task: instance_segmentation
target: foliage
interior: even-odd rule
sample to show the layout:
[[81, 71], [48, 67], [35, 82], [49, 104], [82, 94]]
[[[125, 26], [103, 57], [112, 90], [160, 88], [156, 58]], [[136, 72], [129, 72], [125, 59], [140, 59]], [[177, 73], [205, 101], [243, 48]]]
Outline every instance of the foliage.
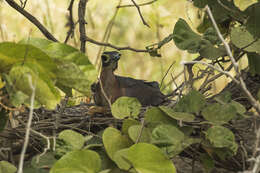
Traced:
[[[227, 127], [231, 121], [246, 113], [245, 107], [231, 98], [230, 94], [222, 95], [209, 102], [202, 93], [194, 89], [189, 89], [187, 93], [181, 96], [173, 106], [146, 107], [143, 111], [139, 102], [136, 98], [122, 97], [110, 106], [113, 118], [122, 120], [122, 128], [107, 127], [99, 136], [103, 141], [92, 141], [92, 137], [84, 136], [77, 132], [70, 130], [65, 130], [59, 133], [56, 144], [56, 149], [44, 155], [39, 163], [35, 157], [27, 168], [44, 172], [44, 166], [52, 167], [50, 173], [71, 172], [110, 173], [114, 172], [151, 173], [163, 172], [168, 173], [175, 173], [176, 169], [171, 159], [191, 147], [196, 149], [201, 148], [205, 150], [200, 156], [200, 161], [207, 171], [213, 170], [217, 160], [226, 160], [236, 154], [238, 150], [238, 145], [233, 131]], [[61, 90], [67, 96], [71, 96], [74, 89], [86, 95], [90, 96], [90, 85], [96, 78], [97, 72], [86, 56], [75, 48], [65, 44], [52, 42], [44, 39], [36, 38], [31, 38], [27, 40], [23, 40], [18, 43], [4, 42], [0, 44], [0, 89], [8, 93], [9, 97], [8, 104], [17, 107], [23, 104], [28, 105], [31, 93], [27, 75], [31, 76], [36, 87], [35, 107], [43, 106], [49, 109], [54, 109], [61, 100]], [[258, 67], [260, 66], [259, 25], [256, 21], [259, 17], [260, 5], [259, 1], [251, 1], [247, 4], [241, 1], [234, 1], [218, 0], [222, 3], [210, 0], [193, 0], [193, 5], [200, 9], [209, 6], [220, 28], [222, 35], [230, 41], [235, 58], [239, 61], [239, 56], [246, 53], [249, 64], [249, 71], [253, 74], [260, 74]], [[221, 65], [225, 65], [226, 51], [207, 15], [204, 14], [202, 22], [195, 31], [184, 19], [178, 19], [171, 34], [153, 47], [146, 47], [151, 56], [161, 56], [158, 52], [162, 46], [169, 42], [174, 43], [180, 49], [192, 54], [198, 54], [205, 61], [213, 64], [217, 62]], [[16, 170], [9, 163], [1, 162], [0, 168], [11, 173]], [[6, 112], [1, 109], [0, 116], [0, 131], [5, 126]], [[256, 97], [260, 98], [259, 90]]]

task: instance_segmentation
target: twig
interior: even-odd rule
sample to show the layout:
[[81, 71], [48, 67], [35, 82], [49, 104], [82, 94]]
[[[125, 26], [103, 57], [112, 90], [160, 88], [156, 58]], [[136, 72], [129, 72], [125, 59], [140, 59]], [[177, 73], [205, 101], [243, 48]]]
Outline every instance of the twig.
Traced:
[[174, 65], [176, 61], [173, 61], [173, 62], [169, 67], [166, 72], [161, 81], [159, 89], [160, 88], [161, 88], [163, 82], [168, 73], [172, 67]]
[[59, 42], [58, 41], [44, 26], [33, 16], [21, 7], [13, 0], [6, 0], [6, 1], [9, 5], [20, 13], [24, 16], [36, 26], [43, 34], [46, 38], [55, 42]]
[[120, 51], [121, 50], [130, 50], [136, 52], [148, 52], [148, 50], [142, 49], [138, 49], [132, 48], [128, 46], [125, 47], [121, 47], [113, 45], [114, 44], [100, 42], [92, 39], [87, 36], [85, 36], [84, 40], [97, 45], [109, 47], [113, 48]]
[[102, 82], [99, 78], [98, 81], [100, 84], [101, 91], [108, 103], [111, 110], [112, 105], [111, 101], [107, 95], [107, 94], [104, 89], [103, 86]]
[[69, 39], [71, 35], [72, 37], [74, 32], [75, 26], [73, 18], [73, 8], [74, 0], [71, 0], [69, 6], [67, 10], [69, 11], [68, 24], [66, 24], [70, 27], [68, 32], [67, 33], [66, 39], [65, 39], [64, 43], [68, 43], [67, 42]]
[[142, 15], [139, 5], [133, 0], [131, 0], [134, 5], [137, 9], [143, 23], [145, 25], [148, 27], [150, 27], [146, 21], [145, 21], [143, 16]]
[[81, 52], [85, 53], [86, 40], [84, 39], [86, 36], [85, 26], [86, 22], [85, 19], [86, 5], [88, 1], [89, 0], [80, 0], [78, 7], [78, 11], [79, 25], [80, 38], [81, 44], [80, 48]]
[[34, 103], [35, 95], [35, 84], [32, 83], [32, 79], [31, 75], [28, 75], [28, 79], [30, 88], [31, 88], [32, 92], [30, 100], [30, 108], [28, 121], [26, 125], [26, 128], [25, 139], [20, 158], [19, 162], [18, 173], [22, 173], [23, 171], [23, 167], [24, 159], [27, 147], [29, 142], [29, 138], [31, 127], [32, 120], [33, 116]]
[[222, 42], [223, 43], [228, 55], [230, 58], [236, 72], [239, 78], [239, 82], [236, 84], [239, 84], [242, 89], [247, 96], [249, 100], [252, 105], [256, 110], [259, 115], [260, 115], [260, 105], [259, 103], [252, 95], [248, 90], [244, 81], [241, 74], [240, 73], [238, 66], [238, 64], [233, 56], [230, 48], [226, 41], [224, 39], [218, 27], [216, 22], [208, 5], [206, 5], [206, 10], [211, 20], [216, 31], [218, 35], [218, 36]]
[[225, 71], [223, 71], [223, 70], [212, 65], [202, 61], [183, 61], [180, 63], [185, 65], [190, 64], [200, 64], [205, 65], [223, 74], [229, 77], [233, 80], [238, 84], [240, 82], [232, 76], [229, 72]]
[[45, 154], [50, 148], [50, 141], [49, 137], [46, 136], [41, 133], [36, 131], [32, 129], [30, 129], [31, 131], [32, 132], [41, 137], [45, 139], [46, 139], [47, 143], [47, 147], [45, 147], [43, 152], [39, 155], [38, 156], [36, 160], [37, 164], [39, 162], [39, 158]]
[[[154, 0], [144, 3], [138, 4], [139, 8], [141, 6], [149, 5], [157, 1], [158, 0]], [[135, 7], [135, 5], [130, 4], [128, 5], [118, 5], [117, 8], [121, 8], [130, 7]]]
[[145, 121], [143, 117], [141, 120], [141, 128], [139, 132], [138, 136], [135, 143], [137, 144], [137, 142], [138, 144], [141, 138], [144, 127]]

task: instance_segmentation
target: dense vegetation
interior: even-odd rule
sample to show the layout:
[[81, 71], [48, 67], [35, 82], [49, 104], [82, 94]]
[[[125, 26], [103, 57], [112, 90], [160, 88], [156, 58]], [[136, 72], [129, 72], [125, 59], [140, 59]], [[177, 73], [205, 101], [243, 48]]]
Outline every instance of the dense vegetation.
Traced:
[[[24, 172], [46, 172], [57, 173], [70, 172], [113, 173], [117, 172], [150, 173], [176, 173], [174, 158], [179, 157], [187, 157], [201, 164], [205, 172], [217, 171], [221, 168], [231, 171], [243, 171], [250, 170], [257, 173], [259, 168], [258, 161], [248, 161], [252, 159], [258, 160], [259, 129], [258, 125], [260, 112], [260, 82], [260, 49], [259, 32], [260, 2], [253, 0], [244, 1], [234, 0], [194, 0], [190, 3], [198, 10], [197, 17], [202, 19], [197, 28], [191, 27], [186, 20], [180, 18], [174, 26], [173, 31], [160, 41], [156, 43], [147, 45], [146, 49], [137, 49], [129, 47], [122, 47], [105, 42], [96, 41], [88, 37], [85, 30], [86, 24], [85, 20], [87, 1], [82, 0], [78, 2], [70, 1], [71, 7], [75, 3], [79, 3], [77, 23], [70, 12], [69, 20], [70, 31], [67, 36], [67, 40], [73, 37], [75, 25], [79, 25], [80, 50], [71, 46], [67, 42], [61, 43], [42, 25], [35, 21], [32, 15], [25, 11], [26, 1], [18, 5], [14, 0], [5, 0], [8, 4], [22, 14], [42, 31], [45, 38], [27, 37], [17, 42], [0, 42], [0, 131], [6, 139], [0, 139], [1, 150], [0, 172], [14, 173], [17, 169]], [[169, 104], [156, 107], [142, 107], [136, 98], [121, 97], [111, 106], [112, 120], [98, 128], [90, 125], [88, 133], [82, 133], [83, 129], [59, 128], [59, 122], [54, 122], [55, 133], [37, 130], [37, 123], [47, 119], [46, 114], [41, 117], [35, 118], [33, 112], [39, 116], [39, 111], [45, 113], [53, 109], [59, 114], [66, 112], [66, 107], [77, 106], [71, 99], [83, 94], [87, 99], [91, 97], [90, 85], [98, 79], [98, 72], [85, 53], [87, 42], [119, 50], [147, 53], [144, 55], [156, 58], [161, 57], [161, 49], [169, 44], [196, 56], [193, 61], [181, 61], [184, 68], [184, 81], [177, 83], [168, 69], [164, 76], [170, 76], [170, 85], [162, 77], [161, 86], [168, 95], [171, 100]], [[17, 133], [9, 133], [10, 129], [17, 130], [19, 125], [12, 127], [11, 121], [16, 121], [24, 129], [22, 134], [28, 134], [37, 136], [37, 144], [42, 145], [27, 151], [28, 157], [24, 160], [24, 154], [18, 146], [20, 160], [15, 160], [11, 157], [2, 155], [13, 152], [5, 149], [10, 138], [22, 139]], [[213, 84], [218, 82], [218, 78], [225, 76], [230, 79], [230, 84], [220, 94], [212, 95]], [[254, 131], [253, 138], [245, 138], [253, 134], [248, 134], [239, 126], [251, 119], [248, 133]], [[143, 28], [148, 25], [141, 11], [137, 11], [143, 23]], [[132, 0], [133, 7], [139, 9], [143, 4], [137, 4]], [[19, 114], [31, 116], [23, 118], [24, 122], [19, 119]], [[249, 64], [244, 69], [240, 66], [240, 62]], [[22, 136], [23, 141], [34, 141]], [[102, 115], [104, 121], [110, 115]], [[99, 115], [91, 115], [89, 111], [86, 116], [90, 117]], [[152, 0], [150, 4], [158, 2]], [[21, 163], [26, 160], [25, 166]], [[30, 125], [32, 120], [35, 125]]]

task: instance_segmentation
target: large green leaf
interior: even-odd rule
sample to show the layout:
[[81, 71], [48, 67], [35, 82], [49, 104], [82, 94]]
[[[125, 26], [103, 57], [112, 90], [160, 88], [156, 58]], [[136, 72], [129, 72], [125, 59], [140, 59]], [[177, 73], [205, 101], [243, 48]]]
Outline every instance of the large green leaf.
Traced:
[[194, 53], [199, 51], [200, 48], [201, 36], [192, 31], [192, 30], [186, 22], [185, 20], [180, 18], [175, 25], [173, 32], [173, 39], [175, 43], [176, 46], [180, 49], [184, 50], [188, 50], [188, 52]]
[[[57, 78], [57, 85], [61, 87], [61, 89], [64, 87], [73, 88], [78, 91], [87, 95], [91, 95], [90, 86], [92, 82], [93, 81], [89, 81], [87, 76], [82, 72], [78, 66], [73, 63], [68, 62], [56, 61], [57, 65], [58, 63], [58, 68], [56, 72]], [[66, 90], [62, 90], [65, 92], [66, 92]]]
[[197, 91], [196, 90], [192, 90], [186, 95], [182, 97], [175, 107], [175, 111], [180, 112], [186, 112], [199, 113], [200, 110], [205, 106], [206, 102], [206, 101], [203, 95]]
[[140, 102], [136, 98], [132, 97], [119, 97], [112, 105], [111, 110], [112, 114], [115, 118], [122, 119], [129, 116], [132, 117], [136, 117], [138, 116], [140, 112], [141, 106]]
[[215, 46], [207, 40], [202, 40], [201, 43], [199, 52], [202, 57], [212, 60], [214, 60], [220, 57], [223, 57], [227, 55], [225, 47], [222, 45], [218, 47]]
[[104, 132], [102, 137], [104, 146], [107, 153], [111, 160], [113, 160], [115, 159], [114, 156], [116, 152], [122, 149], [127, 148], [133, 144], [126, 136], [121, 135], [120, 131], [114, 128], [110, 127], [107, 127]]
[[213, 103], [215, 104], [211, 104], [204, 109], [203, 108], [202, 114], [204, 118], [214, 124], [219, 125], [226, 123], [235, 117], [236, 113], [237, 112], [235, 107], [231, 104], [228, 104], [222, 105], [219, 103]]
[[29, 44], [18, 44], [10, 42], [2, 42], [4, 43], [0, 43], [0, 60], [1, 62], [0, 67], [0, 71], [3, 72], [8, 72], [12, 67], [12, 65], [19, 63], [25, 64], [26, 63], [37, 64], [35, 65], [42, 66], [40, 67], [45, 70], [43, 71], [48, 74], [48, 76], [52, 77], [56, 76], [52, 73], [55, 72], [57, 68], [56, 65], [52, 59], [45, 53], [40, 49], [33, 46]]
[[36, 68], [36, 66], [32, 69], [26, 65], [18, 65], [13, 67], [10, 71], [9, 75], [13, 85], [14, 85], [15, 89], [22, 92], [30, 97], [32, 92], [32, 91], [29, 84], [28, 75], [31, 75], [33, 84], [37, 85], [36, 86], [35, 95], [35, 100], [46, 107], [48, 109], [54, 109], [56, 106], [60, 101], [60, 95], [58, 91], [50, 80], [46, 80], [38, 76], [38, 71], [34, 71]]
[[49, 44], [54, 43], [51, 41], [46, 39], [34, 37], [29, 37], [31, 38], [25, 38], [19, 41], [18, 43], [23, 44], [30, 44], [42, 50], [42, 51], [46, 51], [47, 48]]
[[165, 154], [158, 148], [155, 146], [151, 144], [143, 143], [139, 143], [132, 146], [125, 152], [124, 152], [123, 156], [133, 167], [138, 173], [176, 173], [176, 170], [171, 160], [167, 158]]
[[189, 113], [183, 112], [175, 112], [172, 108], [165, 106], [159, 106], [159, 108], [169, 116], [174, 119], [179, 120], [186, 122], [190, 122], [194, 121], [195, 117], [194, 115]]
[[13, 165], [10, 163], [6, 161], [0, 161], [0, 173], [15, 173], [17, 170], [17, 168]]
[[101, 165], [101, 160], [99, 156], [96, 152], [89, 150], [77, 150], [68, 153], [55, 163], [53, 167], [51, 168], [50, 173], [97, 173], [100, 171]]
[[257, 41], [256, 39], [248, 30], [246, 27], [241, 26], [239, 27], [233, 27], [231, 31], [231, 40], [234, 45], [239, 48], [244, 48], [245, 51], [251, 52], [260, 53], [260, 42], [259, 38]]
[[228, 129], [222, 126], [214, 126], [210, 128], [204, 133], [206, 134], [206, 138], [210, 141], [213, 146], [217, 148], [227, 148], [229, 149], [235, 154], [238, 148], [238, 146], [235, 141], [235, 137], [233, 133]]

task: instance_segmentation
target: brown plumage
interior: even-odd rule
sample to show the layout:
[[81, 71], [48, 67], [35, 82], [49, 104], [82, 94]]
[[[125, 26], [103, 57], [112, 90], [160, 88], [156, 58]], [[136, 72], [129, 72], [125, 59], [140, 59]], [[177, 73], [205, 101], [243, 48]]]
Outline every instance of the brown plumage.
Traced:
[[[120, 58], [120, 53], [115, 51], [110, 52], [104, 52], [101, 57], [102, 59], [102, 68], [100, 76], [100, 80], [102, 84], [103, 89], [111, 103], [115, 102], [117, 98], [123, 96], [134, 97], [138, 99], [143, 106], [148, 106], [150, 105], [155, 106], [163, 103], [166, 97], [165, 95], [161, 93], [158, 82], [147, 82], [143, 80], [139, 80], [127, 77], [118, 76], [113, 73], [117, 69], [118, 61]], [[100, 86], [100, 82], [92, 84], [91, 88], [94, 95], [94, 100], [96, 105], [101, 106], [107, 106], [108, 104], [107, 100], [104, 96]]]

